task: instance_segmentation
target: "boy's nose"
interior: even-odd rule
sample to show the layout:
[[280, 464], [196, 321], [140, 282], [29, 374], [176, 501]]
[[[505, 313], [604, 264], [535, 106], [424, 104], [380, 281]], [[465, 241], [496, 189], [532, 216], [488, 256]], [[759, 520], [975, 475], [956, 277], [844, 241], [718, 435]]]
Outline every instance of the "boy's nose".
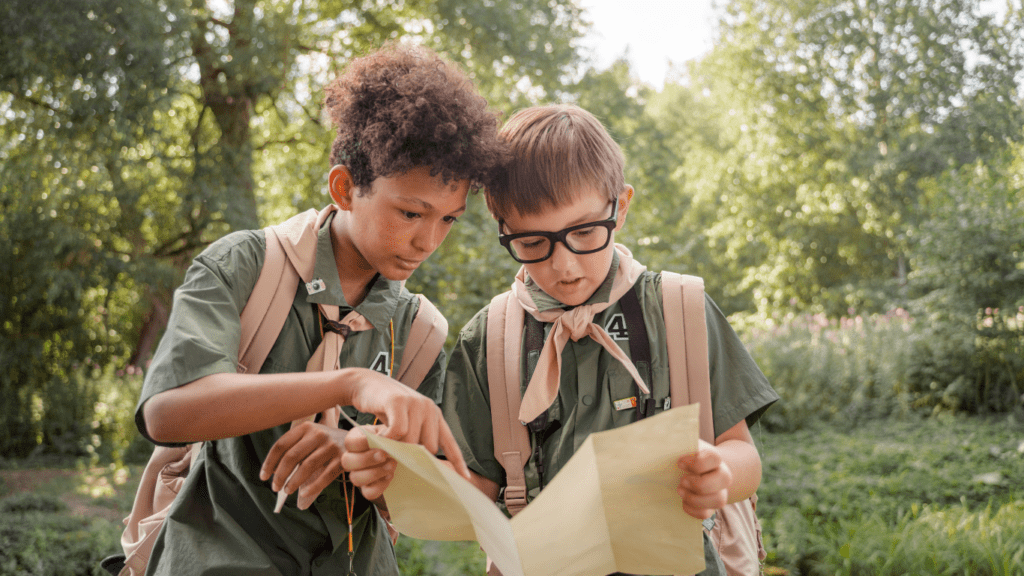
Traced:
[[577, 255], [573, 253], [561, 242], [556, 242], [554, 248], [553, 252], [549, 260], [552, 268], [557, 271], [562, 272], [569, 270], [577, 263]]
[[439, 246], [446, 236], [448, 228], [437, 223], [430, 223], [424, 222], [412, 237], [412, 244], [414, 248], [423, 252], [430, 253], [434, 252]]

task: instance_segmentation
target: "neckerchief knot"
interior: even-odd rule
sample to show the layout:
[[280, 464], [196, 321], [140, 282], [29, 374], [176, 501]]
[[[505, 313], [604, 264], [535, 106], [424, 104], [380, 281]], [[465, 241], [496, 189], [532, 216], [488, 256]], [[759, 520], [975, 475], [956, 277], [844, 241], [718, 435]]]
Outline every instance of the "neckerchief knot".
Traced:
[[631, 252], [622, 245], [616, 244], [614, 248], [618, 254], [619, 260], [608, 301], [582, 305], [569, 310], [555, 309], [540, 311], [527, 290], [525, 267], [520, 269], [512, 286], [512, 293], [524, 310], [540, 321], [553, 324], [540, 354], [536, 368], [523, 396], [519, 417], [521, 422], [530, 422], [548, 409], [557, 397], [560, 378], [562, 351], [570, 338], [576, 342], [588, 335], [625, 366], [643, 393], [650, 393], [632, 362], [602, 327], [593, 322], [594, 316], [619, 300], [626, 291], [631, 289], [646, 267], [633, 260]]

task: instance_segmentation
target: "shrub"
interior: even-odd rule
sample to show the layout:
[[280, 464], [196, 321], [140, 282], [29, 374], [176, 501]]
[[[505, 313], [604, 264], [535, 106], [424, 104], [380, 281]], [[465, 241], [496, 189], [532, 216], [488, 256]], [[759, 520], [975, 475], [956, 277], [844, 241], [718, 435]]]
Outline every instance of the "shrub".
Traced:
[[[831, 320], [822, 315], [791, 315], [755, 321], [770, 328], [746, 329], [746, 339], [752, 355], [782, 398], [761, 420], [771, 430], [796, 430], [812, 422], [840, 420], [853, 423], [912, 411], [912, 403], [906, 392], [906, 379], [912, 353], [908, 337], [914, 324], [904, 310], [898, 309], [886, 315], [856, 316]], [[755, 320], [746, 319], [748, 327]]]
[[114, 524], [100, 519], [76, 518], [57, 514], [67, 507], [54, 498], [29, 495], [21, 495], [3, 499], [0, 508], [0, 573], [11, 576], [102, 576], [99, 563], [104, 556], [119, 546], [120, 528]]

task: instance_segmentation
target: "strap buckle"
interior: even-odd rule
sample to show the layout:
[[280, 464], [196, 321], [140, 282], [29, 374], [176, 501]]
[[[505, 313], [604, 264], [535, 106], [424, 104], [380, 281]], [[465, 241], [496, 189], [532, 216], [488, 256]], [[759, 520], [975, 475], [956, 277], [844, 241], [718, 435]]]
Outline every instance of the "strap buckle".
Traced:
[[526, 497], [527, 491], [525, 486], [506, 486], [504, 490], [504, 498], [506, 506], [511, 511], [512, 508], [523, 508], [527, 505], [527, 501]]

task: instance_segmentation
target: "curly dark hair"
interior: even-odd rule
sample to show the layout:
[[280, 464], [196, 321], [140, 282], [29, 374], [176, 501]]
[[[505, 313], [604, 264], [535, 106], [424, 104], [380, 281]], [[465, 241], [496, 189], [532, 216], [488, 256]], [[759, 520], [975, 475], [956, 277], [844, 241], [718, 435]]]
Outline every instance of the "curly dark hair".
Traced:
[[393, 44], [366, 56], [353, 60], [342, 74], [326, 87], [325, 106], [337, 131], [330, 155], [331, 165], [347, 165], [361, 194], [366, 194], [373, 179], [404, 173], [416, 167], [430, 166], [432, 175], [441, 174], [443, 181], [469, 179], [472, 190], [477, 190], [488, 180], [490, 172], [504, 159], [504, 145], [497, 139], [498, 113], [489, 109], [486, 101], [461, 69], [426, 48]]

